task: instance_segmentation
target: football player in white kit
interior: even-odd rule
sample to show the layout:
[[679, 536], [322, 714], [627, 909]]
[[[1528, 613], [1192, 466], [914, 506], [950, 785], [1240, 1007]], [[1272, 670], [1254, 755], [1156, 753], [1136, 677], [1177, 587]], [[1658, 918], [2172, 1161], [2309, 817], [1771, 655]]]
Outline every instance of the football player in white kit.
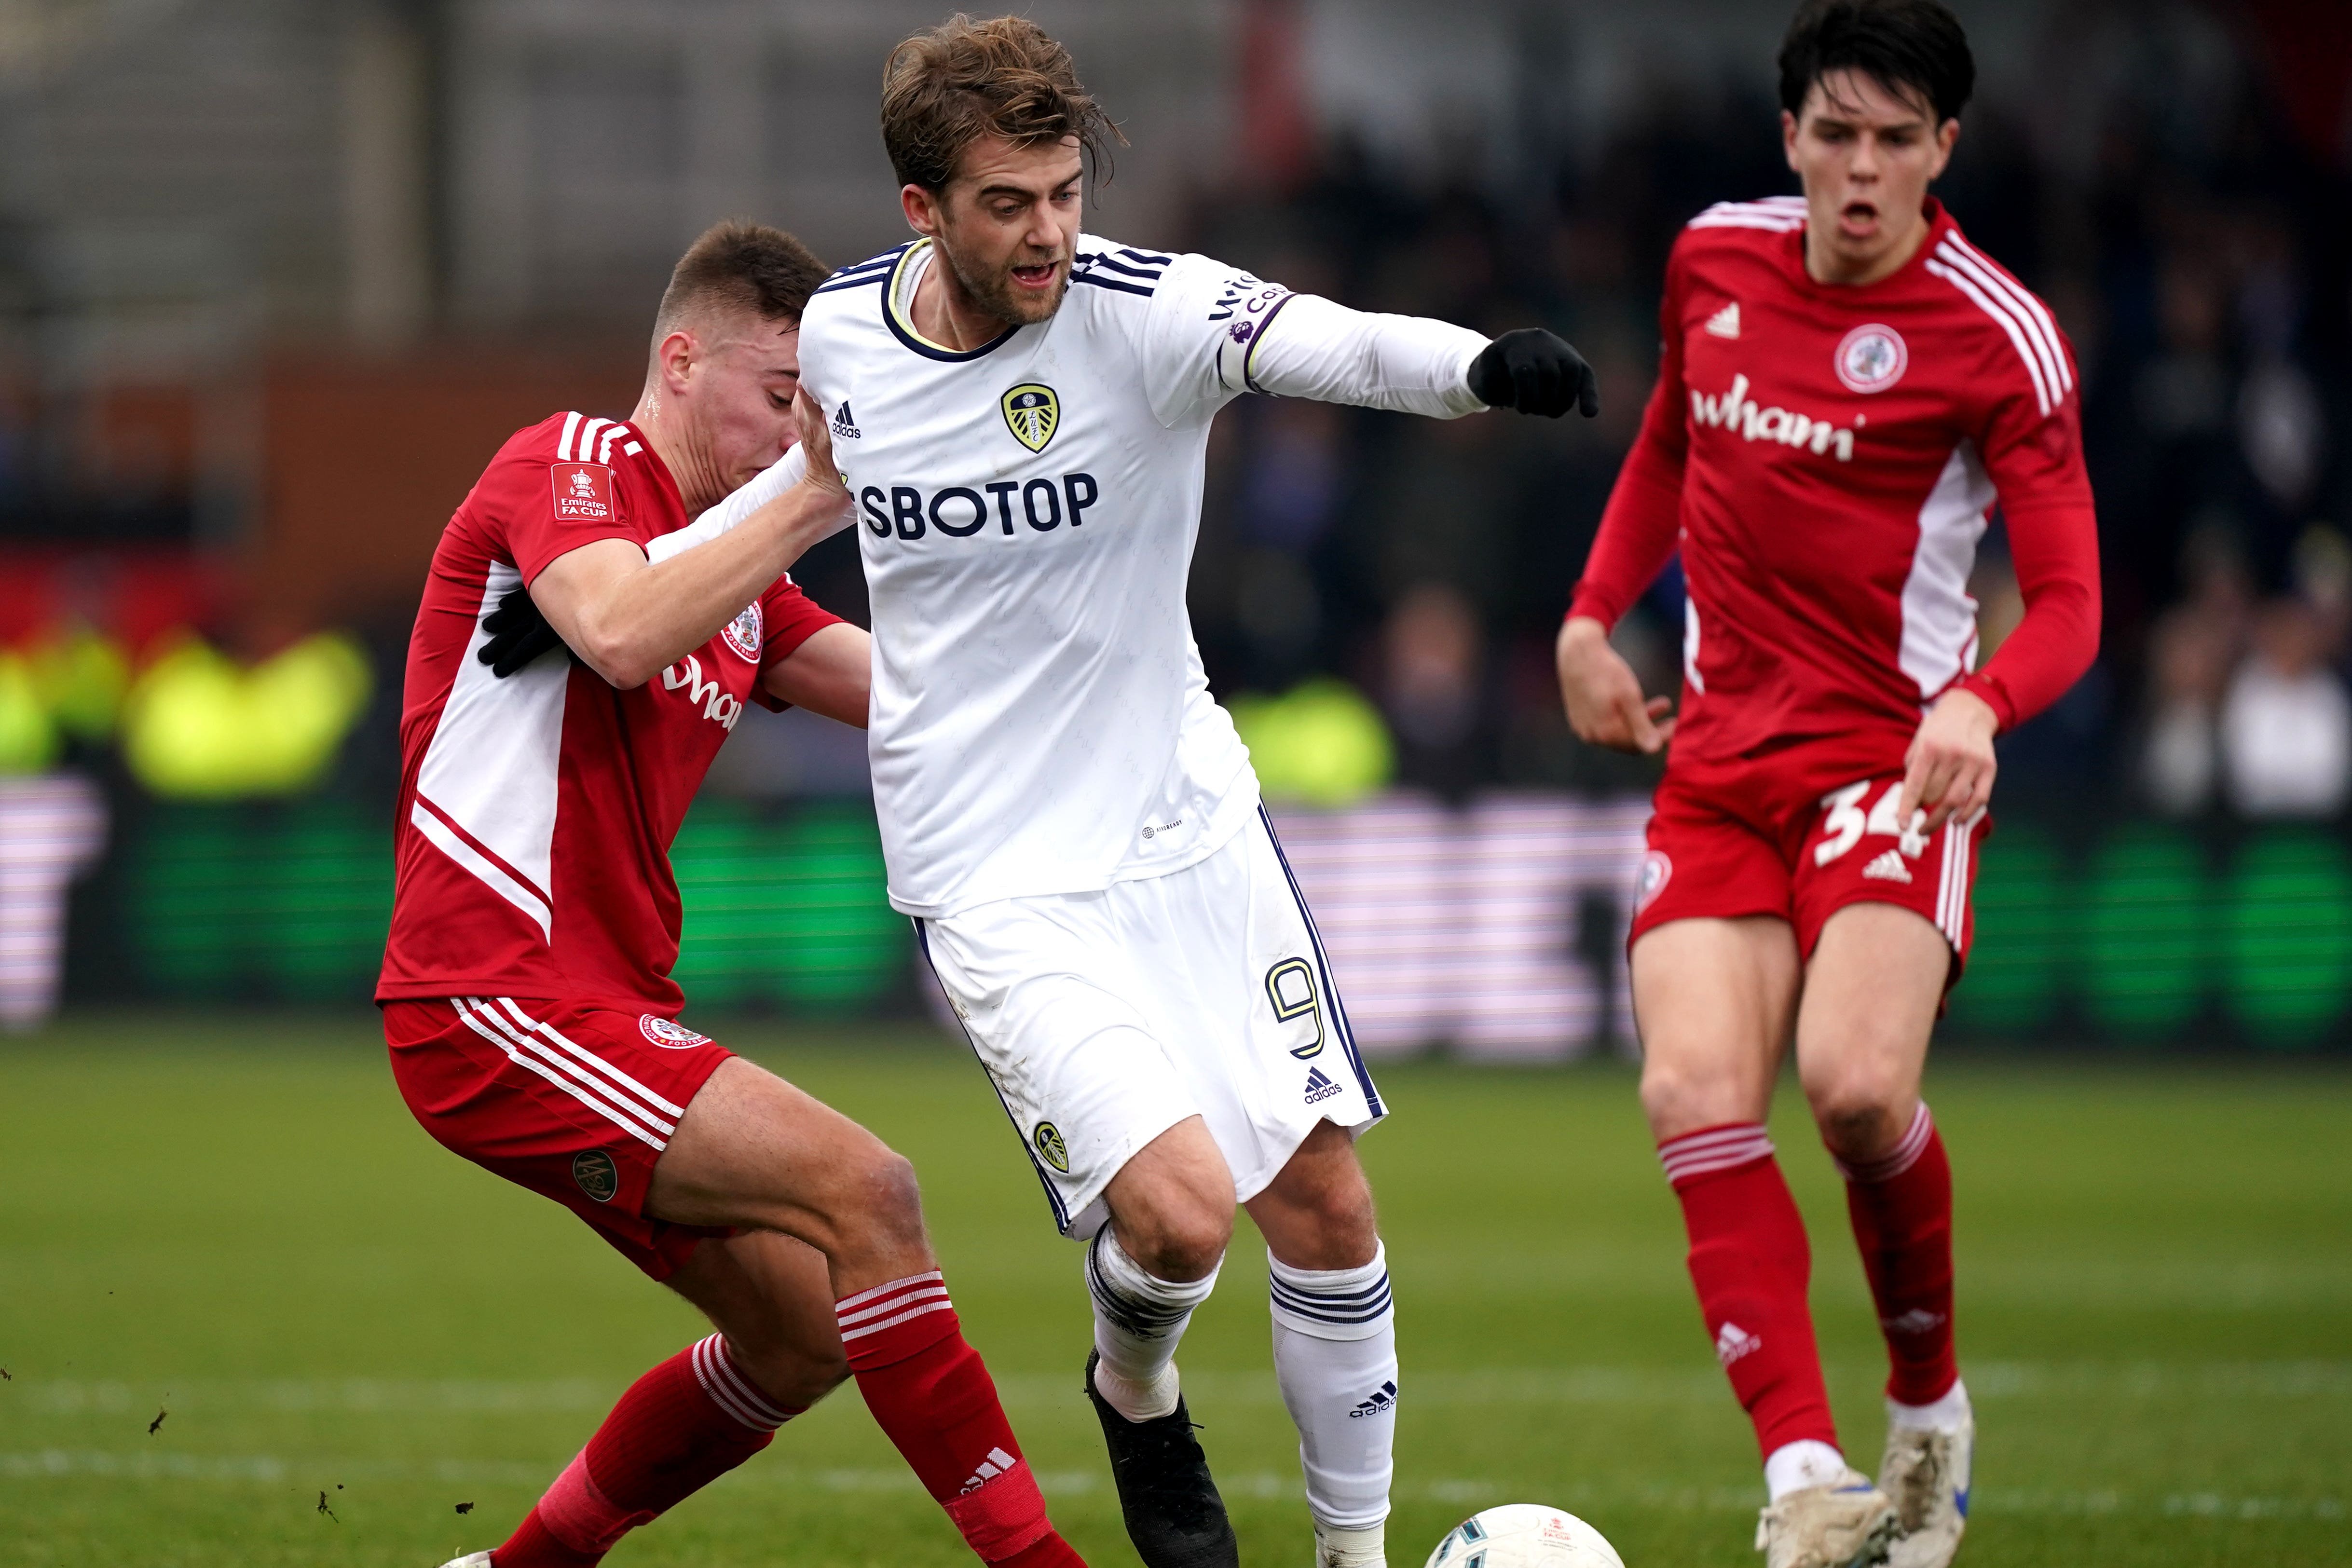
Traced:
[[[833, 452], [855, 499], [874, 623], [870, 758], [892, 904], [915, 919], [923, 948], [1034, 1165], [1058, 1228], [1083, 1241], [1097, 1326], [1085, 1384], [1105, 1429], [1127, 1526], [1148, 1568], [1222, 1568], [1238, 1562], [1236, 1542], [1185, 1410], [1172, 1358], [1192, 1311], [1210, 1295], [1240, 1205], [1269, 1246], [1275, 1369], [1296, 1423], [1321, 1568], [1381, 1568], [1398, 1376], [1386, 1263], [1353, 1139], [1386, 1112], [1350, 1035], [1315, 927], [1266, 817], [1246, 751], [1206, 687], [1184, 605], [1212, 418], [1244, 390], [1454, 418], [1498, 405], [1551, 416], [1598, 410], [1592, 371], [1566, 342], [1534, 329], [1488, 340], [1438, 321], [1359, 313], [1199, 256], [1129, 247], [1081, 232], [1082, 160], [1112, 131], [1060, 47], [1027, 20], [957, 18], [903, 42], [886, 66], [882, 127], [915, 241], [832, 276], [802, 321], [803, 384], [828, 413]], [[788, 460], [688, 532], [720, 531], [799, 474]]]

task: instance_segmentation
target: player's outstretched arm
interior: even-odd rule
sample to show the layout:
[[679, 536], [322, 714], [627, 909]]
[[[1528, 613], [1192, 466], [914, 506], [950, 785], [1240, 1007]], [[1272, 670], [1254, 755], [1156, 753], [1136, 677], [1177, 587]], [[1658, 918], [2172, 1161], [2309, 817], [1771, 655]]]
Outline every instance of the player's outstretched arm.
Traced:
[[1573, 733], [1588, 743], [1626, 752], [1654, 755], [1671, 739], [1675, 721], [1669, 714], [1673, 701], [1663, 695], [1644, 699], [1637, 675], [1608, 641], [1608, 630], [1597, 618], [1573, 614], [1565, 621], [1556, 643], [1556, 661], [1565, 706]]
[[775, 582], [808, 548], [846, 524], [850, 500], [831, 457], [824, 418], [803, 390], [796, 401], [808, 470], [800, 480], [709, 544], [678, 551], [656, 563], [635, 543], [617, 538], [601, 539], [557, 558], [530, 584], [530, 598], [562, 641], [603, 678], [622, 690], [638, 686], [700, 644]]
[[768, 669], [762, 678], [765, 691], [780, 700], [859, 728], [867, 727], [871, 690], [871, 636], [866, 630], [847, 622], [837, 622], [810, 634], [791, 654]]
[[1433, 319], [1356, 311], [1313, 295], [1283, 298], [1247, 346], [1243, 375], [1249, 388], [1270, 393], [1450, 418], [1492, 407], [1556, 418], [1577, 407], [1587, 418], [1598, 414], [1599, 394], [1595, 372], [1570, 344], [1541, 328], [1515, 330], [1491, 342], [1474, 332]]

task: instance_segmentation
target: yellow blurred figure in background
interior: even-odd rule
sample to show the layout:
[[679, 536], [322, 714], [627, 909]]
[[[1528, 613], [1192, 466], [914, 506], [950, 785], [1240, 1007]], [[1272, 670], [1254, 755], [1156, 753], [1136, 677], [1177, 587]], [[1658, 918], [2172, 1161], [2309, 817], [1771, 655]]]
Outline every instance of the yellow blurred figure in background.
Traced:
[[1323, 678], [1305, 682], [1278, 698], [1240, 695], [1226, 705], [1268, 800], [1295, 800], [1324, 810], [1340, 809], [1364, 799], [1389, 782], [1394, 772], [1394, 750], [1385, 724], [1376, 706], [1352, 686], [1338, 679]]
[[0, 777], [40, 773], [54, 762], [59, 749], [59, 737], [28, 661], [16, 653], [0, 650]]
[[310, 636], [247, 670], [202, 641], [192, 637], [165, 653], [135, 680], [125, 703], [122, 741], [125, 758], [139, 782], [163, 798], [217, 799], [295, 793], [318, 781], [332, 763], [341, 742], [370, 700], [372, 679], [364, 653], [350, 637], [332, 632]]

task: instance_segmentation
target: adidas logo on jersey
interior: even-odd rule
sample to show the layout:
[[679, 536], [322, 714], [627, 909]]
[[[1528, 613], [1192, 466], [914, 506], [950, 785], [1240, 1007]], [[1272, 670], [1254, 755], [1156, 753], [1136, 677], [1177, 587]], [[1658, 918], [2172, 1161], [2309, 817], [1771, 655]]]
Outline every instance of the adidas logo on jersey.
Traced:
[[1853, 430], [1835, 427], [1828, 422], [1775, 406], [1759, 408], [1748, 395], [1749, 380], [1740, 373], [1727, 392], [1712, 398], [1693, 390], [1691, 393], [1693, 421], [1699, 425], [1731, 430], [1749, 441], [1776, 441], [1793, 447], [1808, 447], [1815, 454], [1833, 452], [1837, 462], [1851, 462], [1855, 437]]
[[835, 439], [861, 439], [862, 435], [854, 420], [849, 403], [845, 400], [834, 415], [831, 423], [831, 431]]
[[1733, 1322], [1726, 1322], [1717, 1336], [1715, 1346], [1719, 1362], [1726, 1367], [1746, 1355], [1762, 1348], [1761, 1337], [1750, 1333]]
[[1396, 1406], [1397, 1385], [1392, 1381], [1388, 1381], [1367, 1399], [1355, 1406], [1349, 1413], [1350, 1418], [1360, 1418], [1391, 1413]]
[[1909, 884], [1913, 880], [1899, 849], [1889, 849], [1869, 862], [1861, 873], [1866, 879], [1884, 880]]
[[1009, 1471], [1021, 1461], [999, 1447], [992, 1448], [984, 1460], [961, 1487], [961, 1491], [967, 1494], [977, 1490], [990, 1480]]
[[1728, 340], [1737, 340], [1740, 334], [1740, 315], [1738, 304], [1735, 301], [1724, 306], [1706, 320], [1704, 329], [1709, 334]]
[[1305, 1103], [1312, 1104], [1339, 1094], [1341, 1088], [1317, 1067], [1310, 1070], [1305, 1087]]

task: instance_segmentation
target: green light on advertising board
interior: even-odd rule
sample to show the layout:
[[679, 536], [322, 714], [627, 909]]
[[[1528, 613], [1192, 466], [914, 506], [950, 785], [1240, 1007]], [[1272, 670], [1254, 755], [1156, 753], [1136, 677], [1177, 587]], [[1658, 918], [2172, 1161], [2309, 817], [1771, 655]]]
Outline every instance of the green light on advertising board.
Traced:
[[[362, 998], [372, 995], [392, 906], [391, 838], [382, 812], [330, 800], [281, 805], [164, 803], [148, 809], [126, 853], [125, 925], [141, 983], [152, 995], [192, 999], [246, 998], [311, 1001]], [[835, 1010], [874, 1003], [902, 979], [911, 946], [907, 923], [887, 907], [876, 819], [866, 802], [811, 803], [771, 821], [728, 801], [695, 807], [672, 852], [684, 904], [686, 940], [675, 973], [694, 1003], [721, 1006], [764, 1000], [794, 1009]]]
[[759, 999], [797, 1009], [834, 1010], [860, 1007], [886, 994], [903, 974], [910, 941], [907, 922], [887, 906], [878, 833], [872, 810], [865, 801], [804, 804], [778, 820], [762, 821], [739, 803], [713, 800], [696, 805], [671, 851], [683, 902], [685, 936], [675, 975], [692, 1002], [726, 1006]]
[[2002, 826], [1983, 847], [1974, 890], [1974, 940], [1963, 981], [1951, 996], [1954, 1020], [1969, 1030], [2032, 1030], [2053, 1022], [2068, 983], [2077, 925], [2073, 870], [2063, 862], [2048, 834], [2036, 828]]
[[2178, 1031], [2199, 1013], [2208, 987], [2210, 893], [2203, 858], [2197, 845], [2177, 829], [2137, 824], [2116, 831], [2094, 852], [2086, 869], [2081, 934], [2085, 1009], [2095, 1023], [2124, 1036], [2144, 1037]]
[[2306, 829], [2269, 830], [2242, 847], [2232, 868], [2221, 945], [2226, 1003], [2231, 1016], [2251, 1037], [2266, 1044], [2298, 1045], [2320, 1035], [2341, 1016], [2352, 989], [2352, 875], [2341, 843]]

